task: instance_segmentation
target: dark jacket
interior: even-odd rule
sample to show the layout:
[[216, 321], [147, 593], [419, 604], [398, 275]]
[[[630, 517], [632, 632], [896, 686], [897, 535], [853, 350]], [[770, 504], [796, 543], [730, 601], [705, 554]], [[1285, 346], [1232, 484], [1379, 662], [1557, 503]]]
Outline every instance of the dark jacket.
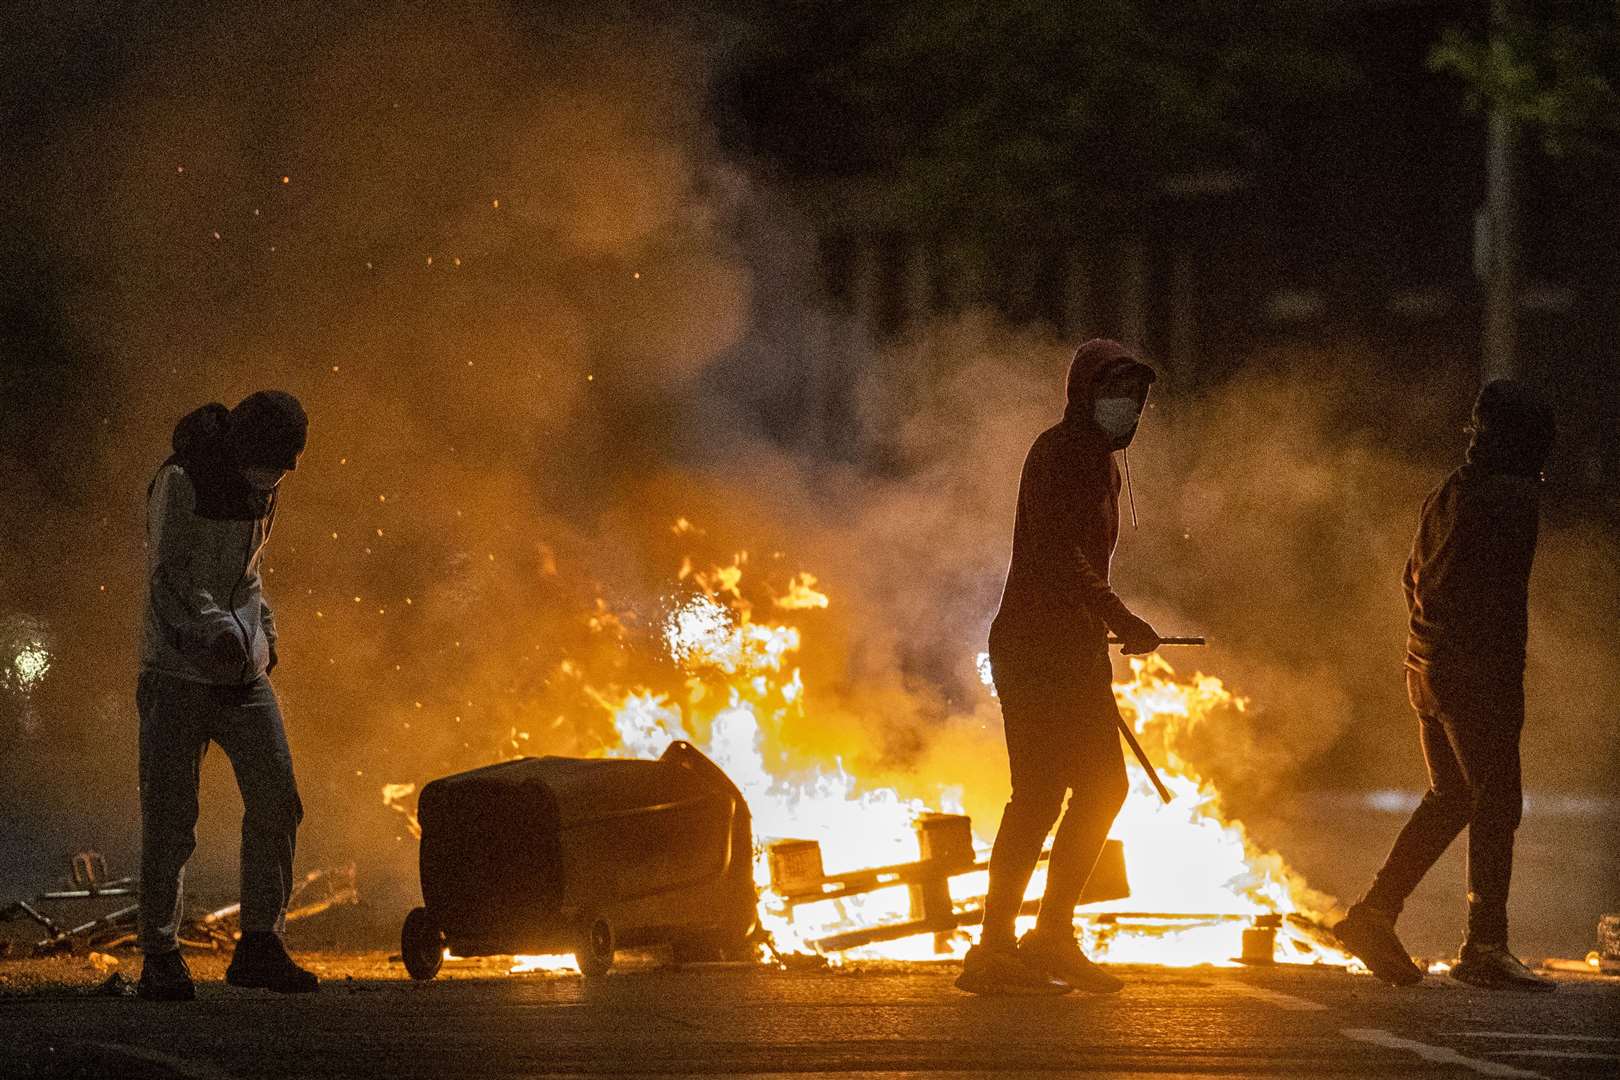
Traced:
[[1485, 387], [1474, 412], [1474, 435], [1467, 461], [1426, 498], [1403, 580], [1411, 619], [1406, 664], [1415, 670], [1433, 673], [1442, 688], [1453, 674], [1475, 685], [1522, 687], [1528, 628], [1528, 585], [1538, 534], [1540, 473], [1552, 445], [1555, 424], [1549, 408], [1520, 384], [1500, 380]]
[[1109, 565], [1118, 535], [1120, 476], [1109, 439], [1092, 421], [1093, 387], [1100, 372], [1119, 362], [1136, 362], [1130, 352], [1114, 341], [1096, 340], [1080, 346], [1070, 367], [1065, 418], [1038, 436], [1023, 465], [1014, 528], [1013, 549], [1001, 603], [991, 631], [992, 653], [1025, 642], [1072, 655], [1106, 652], [1107, 627], [1118, 624], [1127, 610], [1108, 585]]

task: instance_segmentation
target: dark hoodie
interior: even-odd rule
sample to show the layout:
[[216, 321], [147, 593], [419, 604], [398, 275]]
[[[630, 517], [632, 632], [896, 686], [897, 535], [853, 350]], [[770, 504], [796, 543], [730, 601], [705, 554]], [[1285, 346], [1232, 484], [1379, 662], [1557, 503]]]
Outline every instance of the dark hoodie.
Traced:
[[1105, 653], [1108, 627], [1120, 627], [1128, 611], [1108, 585], [1109, 566], [1118, 535], [1120, 472], [1113, 455], [1114, 443], [1094, 422], [1094, 388], [1100, 374], [1118, 363], [1140, 365], [1151, 379], [1152, 373], [1118, 342], [1095, 338], [1079, 347], [1072, 361], [1067, 382], [1067, 403], [1063, 419], [1038, 436], [1023, 465], [1015, 522], [1012, 555], [1000, 608], [990, 631], [993, 644], [1040, 643], [1044, 648], [1082, 654]]
[[1473, 438], [1465, 461], [1426, 499], [1403, 579], [1410, 615], [1407, 665], [1417, 670], [1434, 672], [1442, 689], [1454, 674], [1477, 686], [1522, 687], [1528, 627], [1528, 584], [1538, 535], [1539, 479], [1555, 438], [1555, 417], [1545, 402], [1525, 385], [1509, 380], [1496, 380], [1484, 387], [1473, 412]]

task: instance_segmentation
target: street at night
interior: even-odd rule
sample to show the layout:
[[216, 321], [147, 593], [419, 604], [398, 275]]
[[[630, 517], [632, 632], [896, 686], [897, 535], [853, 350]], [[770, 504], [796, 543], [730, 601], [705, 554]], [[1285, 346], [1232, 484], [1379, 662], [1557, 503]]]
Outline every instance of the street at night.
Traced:
[[26, 0], [0, 9], [0, 762], [0, 1080], [665, 1076], [1620, 1076], [1620, 7], [1611, 0], [891, 0], [329, 2]]
[[473, 964], [454, 966], [432, 984], [412, 984], [380, 955], [314, 957], [329, 986], [316, 1000], [284, 1001], [204, 981], [196, 1002], [179, 1009], [96, 996], [90, 975], [23, 993], [13, 964], [0, 997], [0, 1039], [20, 1050], [23, 1066], [0, 1074], [49, 1080], [106, 1075], [142, 1080], [218, 1080], [316, 1076], [375, 1078], [706, 1075], [896, 1077], [1063, 1075], [1249, 1077], [1613, 1077], [1620, 1062], [1620, 986], [1593, 976], [1565, 975], [1554, 994], [1506, 997], [1470, 990], [1433, 975], [1419, 987], [1392, 991], [1369, 977], [1312, 969], [1123, 968], [1127, 988], [1116, 996], [994, 1000], [969, 997], [951, 988], [952, 966], [878, 964], [825, 973], [793, 973], [762, 969], [629, 970], [598, 980], [543, 974], [510, 976]]

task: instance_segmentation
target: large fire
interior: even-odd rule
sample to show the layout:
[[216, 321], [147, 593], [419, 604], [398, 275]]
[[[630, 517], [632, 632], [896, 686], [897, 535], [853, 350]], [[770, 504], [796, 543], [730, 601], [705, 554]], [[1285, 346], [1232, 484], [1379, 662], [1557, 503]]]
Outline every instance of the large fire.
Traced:
[[[917, 864], [920, 857], [917, 822], [929, 813], [963, 811], [948, 795], [932, 806], [887, 787], [864, 785], [838, 757], [797, 768], [779, 742], [785, 723], [814, 715], [813, 691], [794, 661], [801, 648], [801, 628], [764, 617], [740, 590], [747, 559], [741, 554], [731, 564], [703, 572], [684, 561], [677, 576], [690, 589], [661, 621], [661, 644], [686, 677], [684, 692], [587, 689], [587, 696], [610, 714], [618, 742], [606, 756], [655, 758], [675, 739], [690, 740], [726, 772], [742, 792], [752, 812], [761, 921], [776, 955], [823, 952], [836, 964], [846, 957], [927, 960], [959, 958], [971, 943], [970, 929], [937, 926], [939, 898], [929, 931], [851, 945], [839, 938], [884, 938], [864, 932], [916, 921], [919, 893], [901, 872], [845, 888], [852, 872]], [[1212, 675], [1181, 676], [1159, 655], [1129, 661], [1130, 678], [1113, 686], [1123, 715], [1154, 752], [1173, 799], [1163, 803], [1135, 761], [1126, 759], [1132, 789], [1110, 835], [1122, 843], [1130, 898], [1083, 905], [1076, 921], [1090, 955], [1099, 960], [1184, 966], [1249, 962], [1350, 963], [1319, 931], [1311, 893], [1276, 854], [1258, 850], [1239, 822], [1225, 818], [1214, 786], [1174, 750], [1177, 733], [1196, 727], [1221, 710], [1247, 707]], [[985, 861], [996, 821], [973, 822], [972, 851], [948, 878], [949, 919], [970, 925], [986, 891]], [[773, 878], [771, 850], [785, 841], [815, 841], [831, 899], [816, 899], [800, 884], [788, 895]], [[814, 575], [801, 573], [773, 597], [770, 611], [792, 613], [831, 606]], [[385, 803], [407, 815], [413, 834], [412, 785], [390, 784], [383, 789]], [[571, 957], [518, 957], [514, 971], [573, 970]], [[1028, 898], [1038, 899], [1045, 885], [1044, 861], [1030, 883]], [[989, 688], [988, 665], [979, 657], [980, 673]], [[973, 767], [1005, 768], [992, 758]]]

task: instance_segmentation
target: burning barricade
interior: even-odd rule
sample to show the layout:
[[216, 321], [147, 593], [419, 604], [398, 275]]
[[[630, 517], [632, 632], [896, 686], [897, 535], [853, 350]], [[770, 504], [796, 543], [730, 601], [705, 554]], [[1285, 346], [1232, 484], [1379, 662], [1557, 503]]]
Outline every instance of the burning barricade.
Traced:
[[[751, 822], [752, 869], [765, 956], [821, 955], [829, 959], [960, 959], [982, 914], [988, 849], [948, 785], [936, 784], [931, 798], [910, 797], [894, 787], [862, 783], [837, 755], [806, 767], [803, 753], [783, 746], [784, 731], [814, 727], [805, 676], [797, 663], [805, 612], [822, 613], [831, 602], [812, 577], [798, 576], [789, 591], [767, 590], [774, 603], [743, 600], [741, 557], [707, 575], [683, 565], [681, 579], [699, 585], [661, 623], [664, 650], [685, 678], [685, 691], [590, 686], [584, 673], [566, 661], [561, 675], [581, 681], [590, 700], [610, 715], [617, 741], [603, 756], [650, 759], [688, 743], [707, 758], [739, 795], [738, 819]], [[1128, 762], [1131, 791], [1075, 921], [1089, 953], [1101, 961], [1179, 965], [1286, 962], [1347, 964], [1349, 960], [1320, 926], [1317, 911], [1328, 903], [1310, 892], [1279, 858], [1252, 845], [1240, 823], [1226, 819], [1212, 785], [1174, 753], [1165, 755], [1161, 794], [1137, 762]], [[582, 960], [602, 945], [586, 938], [572, 879], [614, 873], [624, 844], [641, 859], [669, 842], [654, 826], [639, 834], [632, 813], [611, 846], [576, 849], [579, 862], [549, 887], [553, 901], [535, 922], [550, 927], [545, 933], [469, 934], [463, 947], [453, 926], [417, 923], [419, 968], [435, 967], [448, 938], [451, 953], [583, 953]], [[1157, 656], [1131, 660], [1128, 678], [1113, 687], [1125, 722], [1159, 756], [1173, 733], [1245, 705], [1212, 676], [1183, 677]], [[682, 939], [680, 925], [622, 933], [609, 918], [612, 943]], [[410, 785], [386, 786], [383, 801], [411, 818]], [[1043, 865], [1029, 882], [1024, 918], [1030, 919], [1046, 883]], [[424, 836], [423, 883], [427, 912], [435, 913], [429, 843]], [[570, 967], [569, 961], [521, 955], [515, 970]], [[497, 895], [498, 866], [476, 872], [485, 902]], [[424, 832], [431, 831], [432, 801], [425, 791], [419, 808]], [[598, 952], [589, 965], [605, 967]]]

